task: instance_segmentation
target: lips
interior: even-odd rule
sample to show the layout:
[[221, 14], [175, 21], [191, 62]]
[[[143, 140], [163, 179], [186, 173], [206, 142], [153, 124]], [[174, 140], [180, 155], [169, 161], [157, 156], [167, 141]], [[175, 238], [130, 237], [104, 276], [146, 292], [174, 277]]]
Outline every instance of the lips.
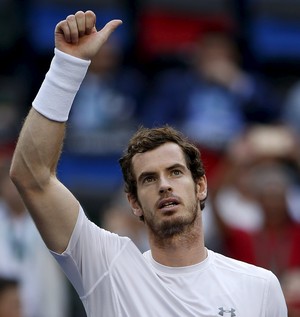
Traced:
[[178, 198], [174, 197], [168, 197], [170, 198], [165, 198], [159, 201], [158, 206], [159, 210], [160, 209], [168, 207], [172, 207], [178, 205], [180, 202]]

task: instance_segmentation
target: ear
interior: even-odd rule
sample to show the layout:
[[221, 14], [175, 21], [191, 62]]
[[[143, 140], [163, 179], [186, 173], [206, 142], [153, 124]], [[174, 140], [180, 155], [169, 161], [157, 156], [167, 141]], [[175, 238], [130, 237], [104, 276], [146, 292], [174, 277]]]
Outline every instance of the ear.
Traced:
[[128, 194], [127, 197], [128, 200], [131, 207], [132, 211], [135, 216], [139, 217], [143, 216], [143, 213], [139, 203], [132, 195]]
[[207, 180], [205, 175], [198, 180], [196, 184], [197, 194], [198, 199], [202, 201], [203, 200], [207, 197]]

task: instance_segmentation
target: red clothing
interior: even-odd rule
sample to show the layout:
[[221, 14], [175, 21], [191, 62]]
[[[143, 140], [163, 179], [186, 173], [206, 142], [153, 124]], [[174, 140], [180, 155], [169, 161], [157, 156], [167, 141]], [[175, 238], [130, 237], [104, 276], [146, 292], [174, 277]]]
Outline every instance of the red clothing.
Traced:
[[292, 223], [277, 231], [264, 229], [254, 233], [250, 233], [236, 228], [231, 228], [228, 230], [228, 234], [225, 240], [225, 252], [228, 256], [259, 266], [269, 269], [278, 276], [288, 269], [296, 267], [300, 267], [300, 225]]

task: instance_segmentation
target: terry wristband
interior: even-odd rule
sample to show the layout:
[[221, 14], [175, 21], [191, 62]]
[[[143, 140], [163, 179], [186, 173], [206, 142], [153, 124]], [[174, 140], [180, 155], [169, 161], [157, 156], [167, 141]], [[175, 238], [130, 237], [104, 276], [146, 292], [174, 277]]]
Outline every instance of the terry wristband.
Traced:
[[41, 114], [49, 119], [60, 122], [64, 122], [67, 121], [72, 104], [76, 94], [85, 76], [90, 63], [90, 61], [78, 58], [65, 53], [55, 48], [55, 54], [52, 60], [49, 71], [47, 73], [39, 91], [33, 102], [33, 107]]

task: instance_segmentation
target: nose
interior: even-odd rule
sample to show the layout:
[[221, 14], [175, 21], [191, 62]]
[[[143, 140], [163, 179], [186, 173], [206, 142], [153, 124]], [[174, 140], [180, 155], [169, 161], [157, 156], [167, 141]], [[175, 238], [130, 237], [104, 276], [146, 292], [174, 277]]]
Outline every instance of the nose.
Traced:
[[167, 178], [161, 178], [160, 182], [159, 193], [162, 194], [168, 192], [172, 192], [172, 187], [169, 182]]

